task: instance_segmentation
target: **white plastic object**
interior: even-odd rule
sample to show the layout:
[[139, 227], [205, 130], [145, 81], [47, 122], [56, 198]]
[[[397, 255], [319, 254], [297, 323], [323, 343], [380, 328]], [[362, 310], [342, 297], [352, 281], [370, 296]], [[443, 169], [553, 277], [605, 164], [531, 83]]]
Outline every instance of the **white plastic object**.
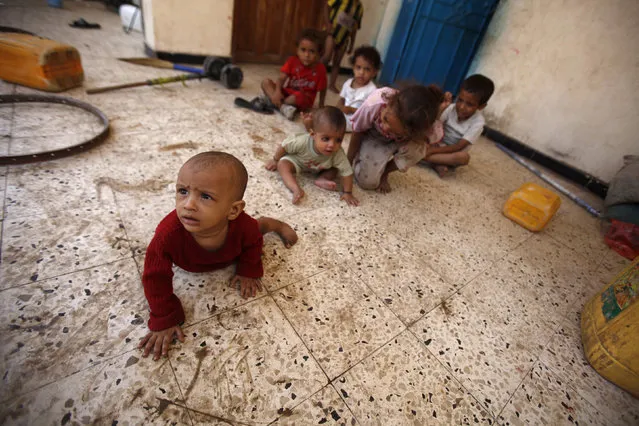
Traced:
[[124, 4], [120, 6], [119, 13], [122, 21], [122, 25], [124, 29], [129, 29], [131, 24], [131, 20], [134, 19], [133, 26], [132, 24], [131, 29], [142, 33], [141, 12], [139, 8], [128, 4]]

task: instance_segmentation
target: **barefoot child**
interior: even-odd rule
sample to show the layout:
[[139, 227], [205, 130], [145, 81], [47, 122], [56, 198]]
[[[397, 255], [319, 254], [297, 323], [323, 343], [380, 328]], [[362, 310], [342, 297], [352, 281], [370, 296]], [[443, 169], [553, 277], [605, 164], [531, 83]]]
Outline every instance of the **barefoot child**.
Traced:
[[180, 326], [186, 320], [180, 300], [172, 290], [173, 264], [189, 272], [204, 272], [224, 268], [231, 264], [236, 263], [236, 270], [231, 282], [232, 286], [239, 286], [240, 294], [245, 298], [255, 296], [257, 291], [261, 290], [263, 234], [274, 231], [279, 234], [287, 248], [296, 243], [297, 236], [294, 230], [288, 225], [275, 219], [263, 217], [256, 220], [243, 212], [245, 203], [242, 199], [247, 184], [248, 174], [243, 164], [235, 157], [227, 153], [211, 151], [201, 153], [188, 160], [179, 171], [176, 186], [176, 208], [161, 221], [147, 250], [142, 279], [145, 295], [150, 307], [149, 332], [140, 342], [138, 348], [144, 348], [144, 358], [153, 351], [155, 361], [166, 354], [175, 335], [182, 343], [185, 338]]
[[355, 44], [356, 35], [359, 28], [361, 28], [361, 22], [363, 14], [363, 6], [359, 0], [328, 0], [324, 11], [327, 22], [327, 26], [332, 33], [331, 40], [328, 40], [325, 57], [332, 57], [332, 64], [329, 88], [336, 93], [339, 93], [336, 84], [341, 62], [345, 52], [351, 53]]
[[440, 119], [444, 127], [444, 135], [441, 143], [429, 147], [424, 160], [432, 165], [441, 177], [445, 176], [451, 166], [461, 166], [469, 163], [470, 157], [468, 151], [471, 145], [476, 142], [483, 130], [485, 124], [485, 120], [481, 111], [485, 108], [494, 91], [494, 84], [490, 79], [480, 74], [476, 74], [469, 77], [463, 82], [455, 103], [448, 106], [441, 115]]
[[305, 171], [320, 172], [314, 185], [332, 191], [337, 190], [337, 185], [334, 180], [337, 175], [341, 176], [343, 189], [340, 199], [345, 201], [350, 205], [357, 206], [360, 202], [352, 195], [353, 181], [353, 171], [341, 146], [344, 135], [346, 123], [343, 113], [335, 107], [329, 106], [314, 111], [312, 128], [309, 133], [293, 135], [284, 140], [272, 159], [265, 165], [266, 169], [273, 171], [277, 169], [286, 187], [293, 192], [292, 204], [297, 204], [305, 194], [297, 182], [295, 175]]
[[372, 93], [352, 117], [353, 132], [348, 150], [348, 158], [353, 166], [355, 179], [362, 189], [375, 189], [382, 194], [391, 191], [387, 175], [398, 170], [404, 172], [416, 164], [425, 156], [428, 142], [433, 138], [432, 127], [438, 115], [440, 106], [444, 99], [442, 91], [435, 86], [412, 85], [400, 90], [386, 87], [379, 89]]
[[[340, 100], [336, 106], [344, 113], [346, 120], [346, 131], [351, 133], [352, 129], [351, 120], [352, 116], [363, 103], [371, 93], [377, 89], [373, 81], [378, 71], [381, 64], [381, 59], [377, 50], [371, 46], [362, 46], [356, 49], [351, 59], [353, 66], [354, 77], [346, 81], [342, 87], [340, 95]], [[312, 113], [310, 112], [302, 115], [304, 125], [308, 131], [312, 126]]]
[[280, 76], [276, 82], [267, 78], [262, 81], [261, 86], [266, 97], [265, 102], [270, 103], [279, 109], [286, 118], [293, 120], [297, 109], [305, 110], [313, 107], [317, 93], [320, 92], [319, 107], [324, 105], [326, 90], [326, 70], [323, 64], [319, 62], [320, 44], [316, 36], [316, 30], [304, 30], [298, 39], [296, 56], [291, 56], [280, 70]]

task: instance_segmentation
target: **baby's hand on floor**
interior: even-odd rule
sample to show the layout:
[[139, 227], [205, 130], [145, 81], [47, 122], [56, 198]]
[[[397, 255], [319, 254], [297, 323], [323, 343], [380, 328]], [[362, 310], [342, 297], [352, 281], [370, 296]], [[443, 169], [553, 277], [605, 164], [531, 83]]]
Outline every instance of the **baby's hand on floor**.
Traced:
[[277, 163], [273, 158], [266, 163], [265, 168], [270, 171], [276, 171], [277, 169]]
[[251, 278], [235, 275], [231, 280], [230, 286], [236, 288], [239, 286], [240, 293], [243, 298], [254, 297], [256, 296], [257, 292], [262, 290], [262, 285], [260, 279]]
[[348, 205], [355, 206], [359, 206], [359, 202], [357, 198], [356, 198], [351, 194], [347, 193], [343, 193], [340, 197], [340, 200], [342, 200], [346, 201]]
[[147, 357], [153, 350], [153, 361], [159, 360], [160, 356], [166, 357], [168, 353], [168, 349], [173, 340], [175, 335], [179, 341], [183, 343], [185, 340], [184, 334], [179, 325], [178, 325], [159, 331], [151, 331], [142, 339], [138, 345], [138, 349], [144, 348], [143, 357]]

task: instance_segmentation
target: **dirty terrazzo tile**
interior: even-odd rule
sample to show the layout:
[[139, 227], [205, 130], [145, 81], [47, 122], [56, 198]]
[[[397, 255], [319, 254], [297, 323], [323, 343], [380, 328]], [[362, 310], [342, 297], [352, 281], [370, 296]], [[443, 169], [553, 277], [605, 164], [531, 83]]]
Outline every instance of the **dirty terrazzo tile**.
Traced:
[[94, 130], [72, 134], [44, 136], [20, 137], [13, 137], [10, 145], [9, 154], [13, 156], [20, 155], [29, 155], [67, 148], [82, 144], [100, 132], [97, 126]]
[[538, 234], [527, 240], [515, 249], [508, 258], [513, 260], [524, 270], [539, 277], [538, 284], [540, 289], [544, 291], [552, 300], [561, 301], [571, 301], [576, 299], [580, 290], [590, 287], [590, 282], [597, 265], [578, 255], [572, 250], [543, 234]]
[[289, 285], [272, 296], [290, 322], [329, 377], [333, 379], [360, 361], [403, 330], [404, 326], [386, 306], [366, 287], [358, 283], [353, 274], [347, 268], [338, 268], [318, 274], [302, 282]]
[[64, 135], [74, 134], [84, 136], [88, 138], [95, 134], [99, 127], [100, 122], [96, 116], [89, 112], [78, 108], [62, 104], [46, 103], [20, 103], [15, 105], [14, 109], [12, 131], [12, 136], [17, 138], [22, 137], [30, 137]]
[[[453, 220], [445, 219], [439, 222], [428, 219], [417, 220], [417, 216], [406, 218], [403, 224], [391, 228], [392, 231], [405, 238], [414, 253], [422, 257], [429, 267], [440, 275], [446, 281], [451, 284], [456, 285], [467, 283], [484, 270], [497, 258], [498, 254], [488, 250], [492, 244], [483, 239], [477, 230], [473, 230], [470, 225]], [[471, 246], [468, 241], [474, 241]], [[416, 230], [421, 230], [418, 234]], [[478, 235], [478, 239], [473, 238]]]
[[8, 217], [4, 219], [4, 232], [2, 244], [2, 267], [0, 271], [0, 288], [8, 288], [98, 265], [108, 263], [131, 256], [130, 248], [126, 240], [122, 224], [116, 213], [105, 211], [70, 210], [62, 212], [52, 212], [48, 214], [15, 219]]
[[0, 300], [0, 317], [5, 328], [4, 344], [0, 350], [0, 371], [3, 376], [0, 400], [23, 394], [45, 384], [55, 381], [114, 356], [133, 349], [146, 330], [146, 323], [142, 318], [146, 310], [144, 295], [141, 286], [135, 285], [139, 280], [139, 275], [133, 259], [128, 259], [68, 274], [3, 291]]
[[194, 325], [185, 329], [186, 342], [175, 347], [168, 354], [188, 407], [206, 414], [225, 418], [234, 423], [271, 422], [296, 405], [296, 399], [303, 401], [326, 385], [327, 379], [302, 342], [288, 323], [273, 300], [268, 296]]
[[610, 250], [604, 241], [599, 220], [594, 218], [584, 211], [580, 211], [569, 214], [561, 214], [554, 218], [544, 230], [543, 233], [572, 249], [577, 253], [595, 264], [601, 261], [602, 257]]
[[273, 424], [280, 425], [321, 424], [347, 426], [353, 426], [359, 424], [351, 412], [332, 385], [329, 385], [324, 388], [276, 420]]
[[[161, 220], [175, 209], [175, 192], [173, 183], [166, 186], [146, 187], [133, 185], [127, 186], [123, 182], [109, 181], [112, 187], [116, 189], [115, 194], [116, 202], [125, 230], [126, 236], [132, 251], [136, 255], [144, 255], [147, 247], [154, 235], [155, 231]], [[154, 191], [145, 191], [145, 189], [153, 189]]]
[[405, 242], [397, 240], [390, 244], [379, 248], [368, 257], [351, 265], [357, 276], [361, 278], [375, 293], [406, 325], [410, 325], [441, 303], [446, 298], [456, 291], [456, 286], [448, 283], [425, 263], [420, 256], [413, 253]]
[[[351, 221], [352, 216], [347, 207], [328, 207], [305, 212], [286, 218], [286, 222], [296, 230], [299, 240], [291, 249], [285, 249], [278, 238], [273, 235], [266, 235], [263, 260], [264, 266], [264, 276], [263, 281], [270, 291], [274, 291], [288, 284], [298, 282], [323, 271], [331, 269], [338, 265], [348, 263], [352, 257], [356, 257], [353, 252], [365, 252], [364, 246], [356, 232], [366, 233], [367, 224]], [[329, 220], [331, 224], [330, 228], [326, 226]], [[375, 243], [369, 243], [368, 248]], [[346, 234], [349, 238], [342, 238]], [[349, 233], [345, 233], [347, 228]]]
[[46, 162], [16, 166], [11, 166], [7, 177], [6, 198], [5, 206], [7, 217], [12, 218], [18, 218], [44, 214], [71, 209], [83, 209], [96, 213], [102, 210], [110, 210], [115, 208], [113, 193], [107, 188], [101, 188], [96, 179], [106, 171], [101, 158], [96, 151], [92, 150], [79, 155]]
[[410, 328], [438, 360], [449, 368], [452, 373], [493, 415], [497, 415], [515, 390], [525, 374], [530, 370], [536, 357], [529, 351], [535, 349], [537, 344], [527, 341], [526, 324], [519, 318], [513, 318], [507, 322], [490, 315], [457, 294], [444, 302]]
[[558, 378], [543, 363], [536, 363], [533, 369], [527, 374], [519, 387], [498, 418], [499, 424], [506, 426], [533, 425], [608, 425], [610, 419], [605, 417], [593, 407], [573, 389]]
[[432, 424], [493, 424], [493, 419], [445, 368], [408, 332], [404, 332], [361, 363], [350, 370], [343, 376], [335, 380], [333, 384], [360, 423], [380, 425], [391, 424], [413, 424], [417, 425]]
[[590, 365], [584, 355], [581, 337], [581, 329], [570, 321], [566, 321], [553, 337], [545, 351], [541, 354], [540, 359], [554, 374], [564, 382], [569, 384], [585, 399], [609, 419], [616, 419], [614, 424], [639, 424], [639, 401], [620, 388], [609, 382], [597, 373]]
[[563, 320], [567, 310], [572, 306], [575, 296], [572, 292], [559, 292], [557, 288], [552, 290], [553, 298], [544, 287], [553, 285], [550, 277], [539, 270], [528, 265], [513, 254], [509, 254], [494, 264], [476, 278], [460, 292], [470, 303], [488, 310], [503, 320], [506, 320], [513, 315], [519, 316], [529, 324], [535, 324], [537, 329], [552, 333]]
[[74, 374], [29, 393], [3, 403], [0, 409], [0, 420], [3, 424], [12, 425], [39, 424], [94, 424], [105, 425], [126, 424], [191, 424], [188, 411], [181, 402], [183, 398], [168, 360], [157, 362], [140, 357], [137, 352], [131, 351]]

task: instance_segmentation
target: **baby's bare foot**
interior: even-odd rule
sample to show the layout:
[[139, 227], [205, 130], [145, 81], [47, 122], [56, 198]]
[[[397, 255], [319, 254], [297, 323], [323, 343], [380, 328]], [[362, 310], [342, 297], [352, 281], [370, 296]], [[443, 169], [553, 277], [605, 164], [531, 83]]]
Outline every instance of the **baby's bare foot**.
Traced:
[[301, 189], [298, 190], [293, 192], [293, 196], [292, 201], [293, 204], [298, 204], [300, 200], [304, 197], [305, 194], [303, 190]]
[[444, 165], [435, 165], [434, 168], [438, 174], [440, 178], [441, 178], [445, 177], [448, 173], [450, 168]]
[[323, 179], [321, 178], [314, 181], [314, 184], [319, 187], [330, 191], [336, 191], [337, 189], [337, 183], [333, 181], [327, 179]]
[[276, 231], [282, 240], [286, 248], [292, 247], [297, 241], [298, 237], [294, 229], [289, 225], [283, 222], [280, 222], [280, 226]]
[[333, 85], [329, 87], [330, 90], [337, 94], [341, 93], [340, 92], [338, 88], [334, 85]]

